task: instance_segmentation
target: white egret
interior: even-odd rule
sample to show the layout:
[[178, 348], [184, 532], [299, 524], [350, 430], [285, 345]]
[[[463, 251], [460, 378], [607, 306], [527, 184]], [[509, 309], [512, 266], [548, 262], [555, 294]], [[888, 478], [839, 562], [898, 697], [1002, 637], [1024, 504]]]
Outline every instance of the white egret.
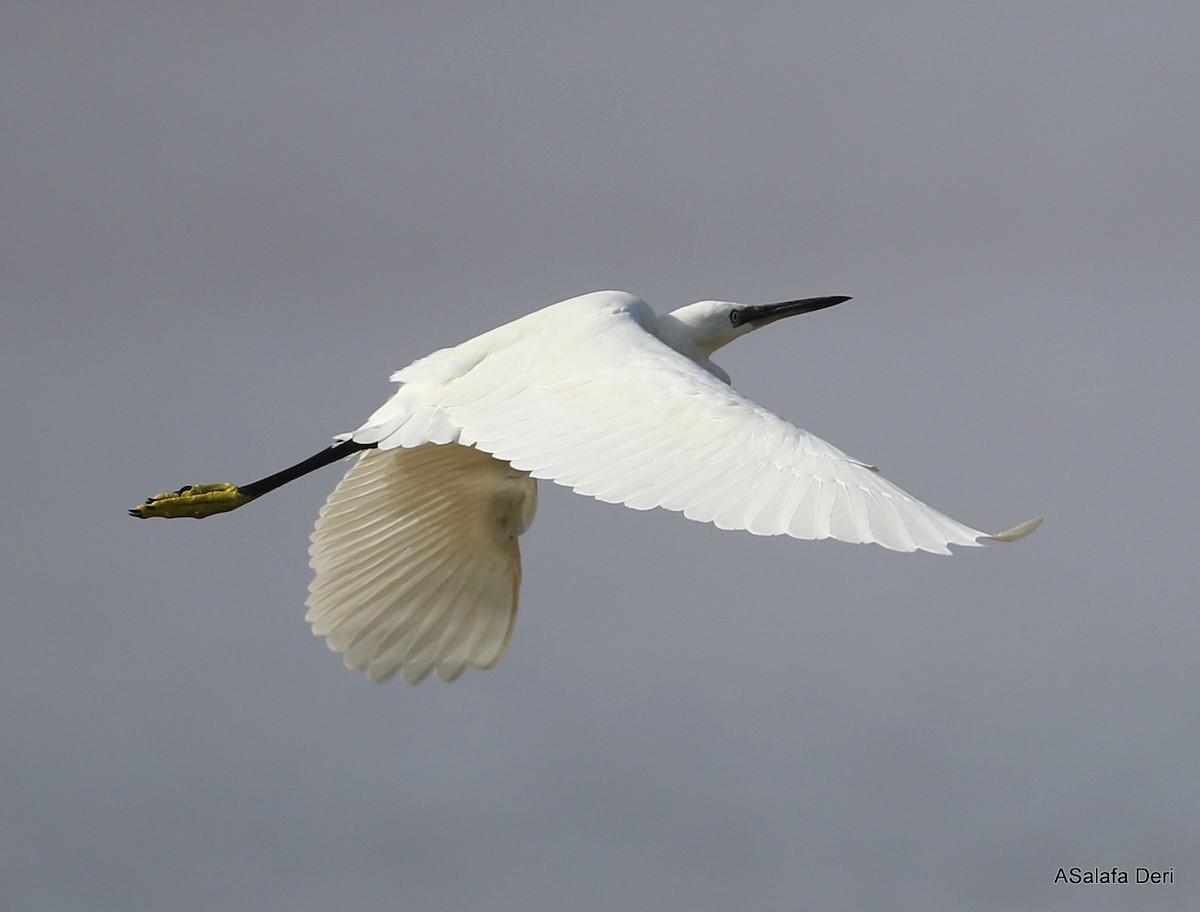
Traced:
[[627, 293], [606, 290], [563, 301], [417, 361], [392, 375], [400, 389], [359, 428], [308, 460], [251, 485], [198, 485], [150, 498], [130, 513], [138, 517], [202, 517], [233, 509], [323, 465], [358, 451], [358, 459], [323, 505], [311, 539], [312, 580], [306, 618], [351, 667], [380, 682], [396, 674], [415, 684], [432, 672], [449, 682], [469, 667], [490, 668], [500, 659], [514, 626], [521, 572], [517, 538], [530, 527], [537, 505], [537, 479], [548, 479], [603, 501], [644, 509], [663, 507], [699, 521], [758, 534], [879, 544], [895, 550], [950, 554], [949, 546], [1016, 540], [1035, 530], [1038, 519], [994, 535], [975, 530], [918, 501], [879, 475], [877, 470], [758, 406], [729, 387], [729, 377], [709, 359], [722, 345], [779, 319], [836, 305], [849, 298], [836, 296], [750, 306], [718, 301], [698, 302], [658, 317], [643, 301]]

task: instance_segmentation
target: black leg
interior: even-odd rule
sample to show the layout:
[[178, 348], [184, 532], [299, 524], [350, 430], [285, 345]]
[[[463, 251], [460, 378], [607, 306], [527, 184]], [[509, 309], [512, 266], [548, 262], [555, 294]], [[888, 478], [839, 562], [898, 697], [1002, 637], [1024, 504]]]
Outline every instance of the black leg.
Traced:
[[239, 487], [239, 491], [248, 498], [253, 499], [268, 493], [285, 484], [354, 453], [366, 449], [375, 448], [376, 444], [363, 444], [348, 440], [334, 445], [293, 466], [261, 479]]
[[336, 444], [295, 465], [244, 486], [222, 483], [184, 486], [177, 491], [157, 494], [128, 512], [137, 518], [161, 517], [166, 518], [186, 517], [199, 519], [218, 513], [231, 511], [287, 483], [361, 450], [374, 448], [377, 444], [362, 444], [351, 440]]

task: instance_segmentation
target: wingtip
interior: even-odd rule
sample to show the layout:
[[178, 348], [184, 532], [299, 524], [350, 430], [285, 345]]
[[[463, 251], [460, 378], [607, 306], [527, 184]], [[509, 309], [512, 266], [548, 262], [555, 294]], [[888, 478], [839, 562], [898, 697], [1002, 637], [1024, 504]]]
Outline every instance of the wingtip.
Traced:
[[1003, 542], [1012, 542], [1017, 541], [1026, 537], [1036, 530], [1043, 522], [1043, 517], [1038, 517], [1022, 523], [1006, 531], [992, 535], [984, 536], [987, 540]]

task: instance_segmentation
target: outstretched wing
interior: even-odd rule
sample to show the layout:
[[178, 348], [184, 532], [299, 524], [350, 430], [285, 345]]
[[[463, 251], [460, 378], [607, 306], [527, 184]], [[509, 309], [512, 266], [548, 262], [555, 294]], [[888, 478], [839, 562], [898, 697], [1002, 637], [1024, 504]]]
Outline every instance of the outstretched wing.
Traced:
[[745, 529], [756, 534], [878, 543], [894, 550], [950, 553], [948, 545], [977, 545], [981, 538], [1012, 540], [1031, 532], [1036, 520], [994, 537], [960, 523], [910, 496], [868, 466], [757, 405], [652, 335], [654, 318], [641, 300], [617, 293], [598, 293], [556, 305], [464, 345], [416, 363], [393, 377], [404, 384], [393, 401], [404, 408], [386, 406], [354, 436], [382, 447], [409, 445], [409, 427], [457, 428], [457, 441], [486, 451], [537, 478], [549, 479], [587, 495], [639, 509], [663, 507], [726, 529]]
[[479, 450], [455, 444], [427, 445], [411, 448], [366, 451], [325, 502], [311, 539], [311, 565], [317, 574], [311, 584], [306, 618], [334, 651], [344, 652], [346, 665], [382, 682], [398, 672], [407, 683], [418, 683], [433, 669], [442, 680], [454, 680], [469, 666], [489, 668], [499, 660], [507, 644], [516, 615], [521, 572], [517, 536], [529, 526], [536, 508], [536, 481]]

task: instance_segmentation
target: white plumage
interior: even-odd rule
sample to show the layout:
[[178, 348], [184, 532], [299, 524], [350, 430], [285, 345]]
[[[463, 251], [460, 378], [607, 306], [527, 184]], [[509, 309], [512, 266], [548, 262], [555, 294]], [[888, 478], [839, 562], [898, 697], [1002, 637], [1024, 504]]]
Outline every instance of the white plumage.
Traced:
[[380, 682], [397, 673], [413, 684], [433, 671], [451, 681], [468, 667], [491, 668], [502, 655], [515, 619], [521, 571], [517, 538], [534, 519], [537, 479], [553, 480], [582, 494], [639, 509], [663, 507], [725, 529], [744, 529], [756, 534], [877, 543], [893, 550], [950, 553], [948, 545], [977, 545], [981, 539], [1012, 541], [1033, 531], [1040, 519], [994, 536], [969, 527], [916, 500], [866, 465], [740, 396], [710, 359], [711, 353], [734, 338], [781, 317], [829, 306], [846, 298], [825, 298], [756, 307], [704, 301], [660, 317], [633, 295], [610, 290], [563, 301], [416, 362], [392, 375], [399, 390], [356, 431], [341, 438], [377, 447], [364, 452], [324, 505], [312, 537], [311, 562], [316, 574], [310, 588], [307, 619], [348, 664]]
[[517, 606], [521, 569], [516, 537], [528, 527], [536, 507], [536, 481], [477, 449], [453, 444], [426, 444], [417, 447], [369, 450], [362, 454], [325, 503], [312, 536], [311, 563], [317, 573], [310, 587], [307, 616], [315, 634], [325, 636], [331, 649], [345, 653], [346, 665], [382, 682], [399, 670], [408, 683], [417, 683], [435, 668], [443, 680], [455, 680], [469, 665], [487, 669], [498, 661], [511, 633]]

